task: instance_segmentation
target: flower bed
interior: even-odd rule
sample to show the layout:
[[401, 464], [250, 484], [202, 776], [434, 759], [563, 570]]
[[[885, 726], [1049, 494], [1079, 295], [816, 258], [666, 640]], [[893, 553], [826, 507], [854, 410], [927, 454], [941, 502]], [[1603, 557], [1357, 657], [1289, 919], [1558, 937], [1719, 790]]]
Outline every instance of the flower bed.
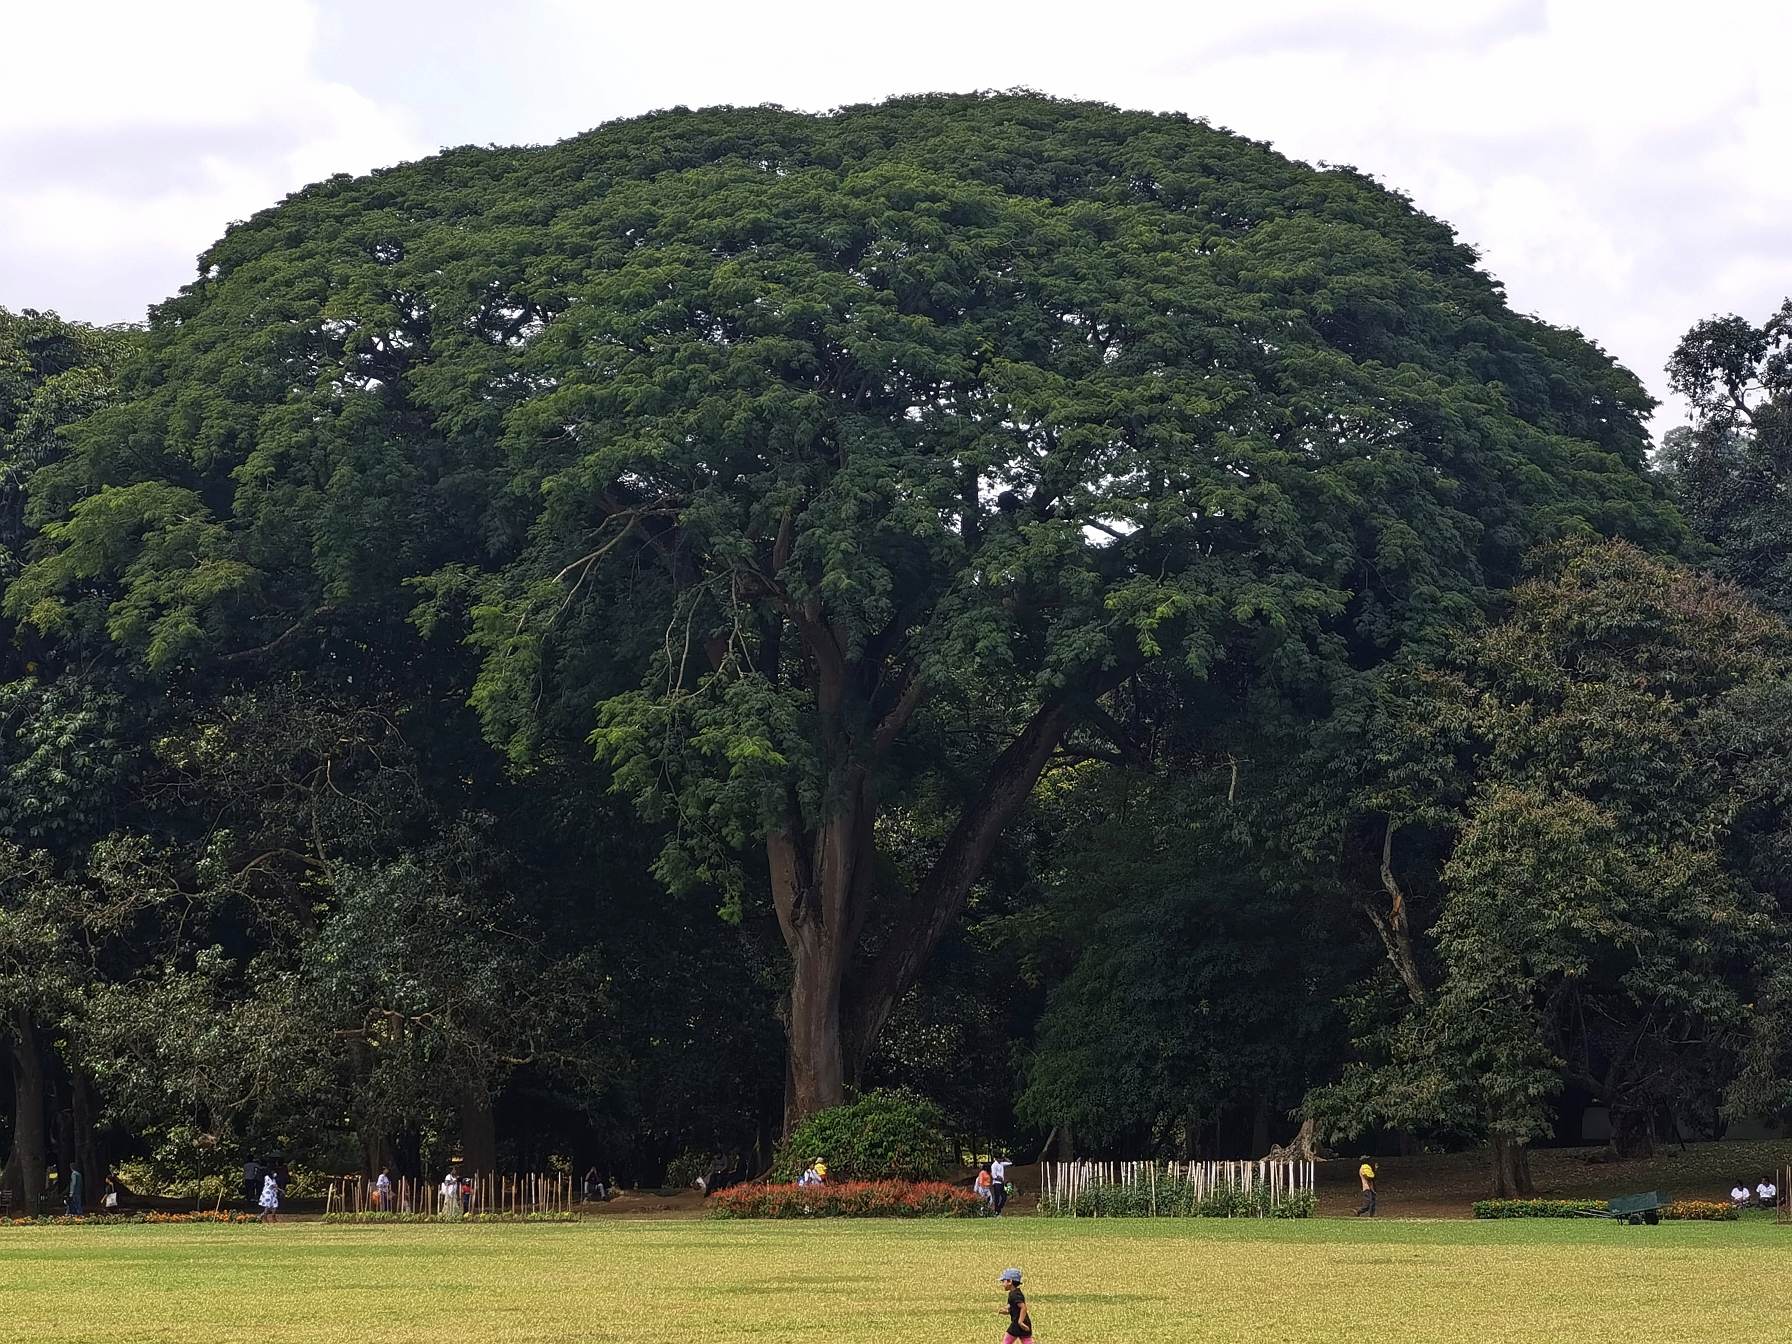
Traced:
[[1523, 1218], [1575, 1218], [1587, 1212], [1604, 1212], [1608, 1206], [1605, 1200], [1581, 1200], [1509, 1199], [1476, 1201], [1473, 1206], [1474, 1218], [1481, 1219]]
[[705, 1206], [711, 1218], [900, 1217], [980, 1217], [988, 1211], [985, 1201], [970, 1190], [940, 1182], [890, 1181], [828, 1183], [820, 1186], [754, 1184], [731, 1187], [709, 1197]]
[[257, 1215], [216, 1211], [200, 1211], [188, 1213], [153, 1212], [85, 1215], [79, 1217], [47, 1214], [30, 1217], [0, 1218], [0, 1226], [90, 1226], [164, 1224], [231, 1224], [260, 1223]]
[[1738, 1219], [1738, 1209], [1729, 1203], [1690, 1200], [1672, 1201], [1664, 1211], [1664, 1216], [1671, 1220], [1734, 1221]]

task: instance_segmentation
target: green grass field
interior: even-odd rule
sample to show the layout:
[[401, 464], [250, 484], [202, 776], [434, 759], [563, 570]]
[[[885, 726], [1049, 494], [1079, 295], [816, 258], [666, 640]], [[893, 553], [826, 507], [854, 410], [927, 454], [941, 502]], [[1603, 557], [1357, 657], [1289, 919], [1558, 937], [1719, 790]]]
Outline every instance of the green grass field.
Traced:
[[999, 1341], [1003, 1323], [994, 1277], [1011, 1262], [1024, 1268], [1042, 1343], [1180, 1341], [1664, 1341], [1792, 1339], [1792, 1229], [1761, 1221], [1631, 1227], [1600, 1222], [1084, 1222], [1016, 1218], [995, 1222], [777, 1224], [678, 1222], [590, 1223], [566, 1226], [349, 1228], [297, 1223], [271, 1228], [0, 1229], [0, 1337], [48, 1341], [479, 1341]]

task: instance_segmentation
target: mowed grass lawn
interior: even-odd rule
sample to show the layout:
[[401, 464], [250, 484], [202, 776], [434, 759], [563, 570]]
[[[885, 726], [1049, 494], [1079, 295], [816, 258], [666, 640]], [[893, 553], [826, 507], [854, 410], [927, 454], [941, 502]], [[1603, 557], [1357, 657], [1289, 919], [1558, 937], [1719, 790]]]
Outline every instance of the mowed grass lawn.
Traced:
[[1011, 1263], [1024, 1268], [1042, 1344], [1175, 1341], [1660, 1341], [1792, 1339], [1792, 1229], [1761, 1222], [1632, 1227], [1601, 1222], [1081, 1221], [1011, 1218], [998, 1222], [824, 1223], [595, 1222], [569, 1226], [184, 1228], [0, 1229], [0, 1338], [46, 1341], [477, 1341], [1000, 1341], [998, 1273]]

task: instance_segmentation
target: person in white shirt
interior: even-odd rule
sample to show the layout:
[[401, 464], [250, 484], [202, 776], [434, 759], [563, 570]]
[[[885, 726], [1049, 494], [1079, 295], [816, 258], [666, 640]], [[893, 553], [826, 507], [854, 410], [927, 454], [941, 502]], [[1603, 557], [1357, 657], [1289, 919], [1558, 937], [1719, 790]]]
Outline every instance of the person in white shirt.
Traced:
[[990, 1163], [991, 1185], [991, 1193], [990, 1200], [992, 1212], [997, 1216], [1001, 1215], [1007, 1198], [1006, 1173], [1011, 1163], [1004, 1157], [997, 1157]]
[[1771, 1207], [1777, 1202], [1777, 1188], [1771, 1179], [1764, 1177], [1756, 1188], [1757, 1203], [1763, 1207]]
[[1732, 1202], [1736, 1207], [1745, 1207], [1749, 1204], [1750, 1193], [1747, 1185], [1739, 1181], [1732, 1189], [1730, 1193]]
[[389, 1169], [382, 1168], [375, 1182], [374, 1197], [375, 1210], [382, 1212], [392, 1212], [392, 1185], [389, 1174]]
[[460, 1183], [456, 1173], [450, 1169], [440, 1186], [441, 1210], [441, 1217], [458, 1217], [462, 1215], [460, 1195]]

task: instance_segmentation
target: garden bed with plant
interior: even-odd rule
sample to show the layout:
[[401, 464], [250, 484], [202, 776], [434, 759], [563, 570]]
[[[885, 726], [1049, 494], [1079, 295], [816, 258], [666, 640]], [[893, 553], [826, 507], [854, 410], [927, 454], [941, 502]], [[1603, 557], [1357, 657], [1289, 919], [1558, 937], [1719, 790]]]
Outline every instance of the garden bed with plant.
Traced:
[[780, 1219], [835, 1217], [896, 1218], [954, 1217], [977, 1218], [989, 1212], [986, 1202], [973, 1191], [939, 1181], [834, 1181], [823, 1185], [753, 1184], [732, 1187], [710, 1197], [705, 1206], [708, 1217], [723, 1219], [759, 1218]]
[[1474, 1202], [1473, 1208], [1474, 1218], [1481, 1219], [1554, 1218], [1576, 1218], [1607, 1211], [1608, 1203], [1604, 1200], [1508, 1199], [1487, 1199]]
[[0, 1226], [22, 1227], [29, 1226], [112, 1226], [158, 1224], [260, 1224], [259, 1216], [251, 1214], [201, 1210], [192, 1212], [168, 1212], [152, 1211], [132, 1213], [100, 1213], [77, 1216], [43, 1214], [32, 1217], [0, 1217]]

